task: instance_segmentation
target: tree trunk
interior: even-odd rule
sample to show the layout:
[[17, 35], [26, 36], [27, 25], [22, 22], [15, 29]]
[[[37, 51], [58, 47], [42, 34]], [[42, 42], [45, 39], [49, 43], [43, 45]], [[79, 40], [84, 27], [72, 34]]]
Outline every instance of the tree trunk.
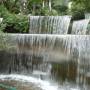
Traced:
[[49, 0], [49, 8], [50, 12], [52, 8], [51, 5], [51, 0]]

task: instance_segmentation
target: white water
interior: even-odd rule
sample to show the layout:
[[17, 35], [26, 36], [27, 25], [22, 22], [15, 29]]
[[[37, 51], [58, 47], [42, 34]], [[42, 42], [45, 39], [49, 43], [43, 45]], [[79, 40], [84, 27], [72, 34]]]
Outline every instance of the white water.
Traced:
[[70, 24], [71, 17], [69, 16], [30, 16], [30, 31], [29, 29], [31, 35], [32, 34], [67, 34], [68, 33], [68, 29]]
[[23, 82], [27, 82], [32, 83], [37, 86], [41, 88], [43, 90], [50, 90], [48, 89], [54, 90], [58, 90], [58, 86], [54, 84], [49, 82], [50, 81], [43, 81], [37, 78], [32, 77], [28, 76], [20, 75], [12, 74], [10, 75], [0, 75], [0, 79], [3, 80], [8, 80], [8, 78], [11, 80], [15, 80]]
[[[6, 35], [3, 35], [3, 37], [1, 37], [0, 38], [2, 38], [2, 42], [7, 45], [8, 45], [9, 42], [9, 45], [13, 45], [11, 46], [17, 50], [17, 53], [27, 52], [29, 55], [31, 51], [37, 55], [41, 55], [40, 54], [44, 56], [45, 56], [45, 54], [48, 59], [47, 55], [53, 55], [54, 52], [58, 54], [58, 52], [60, 56], [61, 53], [59, 52], [63, 52], [64, 55], [65, 53], [69, 55], [70, 54], [74, 54], [71, 52], [75, 52], [74, 49], [77, 49], [77, 53], [78, 51], [80, 55], [78, 56], [82, 55], [81, 56], [85, 55], [84, 56], [86, 55], [87, 58], [89, 58], [90, 50], [89, 44], [90, 40], [90, 36], [88, 35], [53, 35], [55, 34], [51, 35], [47, 34], [46, 35], [41, 34], [37, 35], [39, 34], [10, 34]], [[5, 39], [7, 40], [3, 42], [3, 39]], [[46, 58], [45, 59], [47, 62]], [[36, 54], [37, 53], [39, 54]], [[50, 54], [51, 53], [53, 54]]]
[[86, 13], [85, 15], [85, 19], [90, 19], [90, 13]]
[[[79, 35], [85, 35], [90, 33], [87, 33], [88, 31], [87, 29], [90, 21], [90, 19], [83, 19], [85, 20], [75, 21], [74, 22], [72, 28], [72, 33], [70, 34]], [[90, 32], [90, 29], [89, 31]]]

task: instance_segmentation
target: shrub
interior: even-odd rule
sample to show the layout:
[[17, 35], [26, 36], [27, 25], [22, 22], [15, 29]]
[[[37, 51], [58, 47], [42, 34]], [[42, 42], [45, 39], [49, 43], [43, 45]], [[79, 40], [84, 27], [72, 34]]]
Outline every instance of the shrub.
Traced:
[[53, 6], [53, 7], [57, 12], [58, 10], [59, 15], [66, 15], [67, 13], [68, 7], [63, 5], [56, 5], [58, 6]]
[[84, 12], [85, 14], [85, 9], [83, 5], [84, 4], [72, 2], [70, 13], [72, 16], [72, 20], [78, 20], [86, 18], [85, 17]]
[[81, 10], [76, 10], [78, 11], [74, 11], [72, 14], [72, 20], [78, 20], [86, 18], [85, 17], [84, 12]]
[[43, 15], [48, 16], [48, 15], [52, 16], [53, 14], [53, 16], [58, 15], [58, 12], [54, 9], [51, 10], [51, 11], [47, 8], [43, 8], [41, 11], [41, 15]]
[[29, 24], [28, 26], [29, 21], [28, 23], [28, 17], [25, 15], [19, 14], [21, 15], [17, 14], [12, 14], [9, 12], [8, 11], [2, 4], [0, 7], [0, 15], [3, 19], [3, 21], [0, 26], [2, 27], [0, 27], [1, 31], [11, 33], [27, 33], [29, 29]]

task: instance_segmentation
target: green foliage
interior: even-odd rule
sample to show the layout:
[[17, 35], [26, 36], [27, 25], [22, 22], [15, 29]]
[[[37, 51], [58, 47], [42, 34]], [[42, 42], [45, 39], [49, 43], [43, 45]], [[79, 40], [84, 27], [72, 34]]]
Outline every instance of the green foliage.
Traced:
[[58, 15], [63, 15], [67, 14], [68, 7], [63, 5], [59, 5], [52, 7], [60, 14]]
[[11, 32], [16, 33], [26, 33], [27, 32], [29, 27], [28, 22], [28, 17], [24, 15], [20, 14], [22, 15], [16, 14], [18, 15], [9, 13], [5, 7], [1, 5], [0, 8], [0, 16], [3, 17], [3, 21], [0, 26], [2, 27], [0, 27], [1, 31], [6, 32], [13, 33]]
[[9, 11], [12, 13], [19, 13], [19, 6], [20, 8], [19, 0], [2, 0], [2, 3], [7, 9]]
[[66, 15], [68, 10], [68, 4], [67, 0], [52, 0], [52, 8], [56, 10], [57, 11], [59, 15]]
[[[8, 38], [7, 34], [5, 34], [1, 32], [0, 33], [0, 50], [8, 49], [8, 46], [7, 39]], [[6, 38], [6, 37], [7, 37], [7, 38]]]
[[[82, 9], [83, 10], [84, 9], [85, 12], [90, 12], [90, 0], [71, 0], [72, 1], [72, 3], [74, 3], [72, 4], [73, 7], [78, 7], [76, 9], [78, 8], [78, 9]], [[73, 5], [73, 4], [75, 4]], [[75, 6], [74, 6], [75, 5]]]
[[51, 10], [51, 11], [47, 8], [43, 8], [41, 11], [41, 15], [49, 16], [47, 15], [51, 16], [54, 15], [52, 16], [58, 15], [58, 12], [54, 9]]
[[33, 3], [41, 3], [43, 1], [41, 0], [28, 0], [31, 1]]
[[[24, 1], [22, 0], [2, 0], [3, 3], [0, 4], [3, 4], [10, 13], [12, 13], [16, 14], [21, 13], [27, 15], [27, 14], [36, 15], [43, 15], [41, 14], [46, 15], [57, 15], [57, 13], [60, 13], [60, 15], [66, 14], [67, 11], [66, 10], [67, 8], [64, 3], [65, 3], [65, 0], [51, 0], [52, 4], [52, 11], [47, 10], [49, 9], [49, 5], [48, 0], [27, 0], [25, 2], [26, 2], [25, 7], [25, 11], [24, 8], [23, 3]], [[43, 1], [44, 1], [44, 3], [45, 7], [43, 9]]]
[[72, 20], [78, 20], [86, 18], [85, 17], [84, 13], [81, 9], [80, 12], [78, 9], [76, 12], [75, 10], [72, 14]]
[[71, 14], [73, 18], [71, 19], [75, 20], [84, 19], [85, 18], [85, 14], [84, 16], [85, 12], [87, 12], [86, 5], [85, 7], [85, 2], [82, 0], [78, 0], [74, 1], [76, 0], [70, 0], [72, 1], [70, 13]]
[[72, 3], [72, 7], [71, 8], [72, 12], [75, 11], [82, 11], [85, 12], [83, 13], [90, 12], [90, 0], [70, 0]]

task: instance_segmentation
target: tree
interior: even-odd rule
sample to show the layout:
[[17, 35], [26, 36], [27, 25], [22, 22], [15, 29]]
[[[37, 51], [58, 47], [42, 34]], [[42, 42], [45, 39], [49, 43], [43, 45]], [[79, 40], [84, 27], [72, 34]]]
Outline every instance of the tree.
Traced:
[[90, 0], [70, 0], [72, 3], [72, 9], [76, 9], [75, 8], [79, 10], [83, 10], [85, 12], [90, 12]]
[[70, 0], [71, 6], [70, 10], [69, 10], [73, 18], [71, 19], [75, 20], [84, 19], [85, 18], [85, 14], [86, 12], [90, 12], [90, 0]]
[[68, 0], [52, 0], [52, 8], [53, 8], [60, 14], [58, 15], [63, 15], [67, 14], [68, 6]]
[[18, 1], [20, 0], [0, 0], [0, 5], [4, 5], [8, 10], [9, 11], [12, 13], [19, 13], [19, 5]]

